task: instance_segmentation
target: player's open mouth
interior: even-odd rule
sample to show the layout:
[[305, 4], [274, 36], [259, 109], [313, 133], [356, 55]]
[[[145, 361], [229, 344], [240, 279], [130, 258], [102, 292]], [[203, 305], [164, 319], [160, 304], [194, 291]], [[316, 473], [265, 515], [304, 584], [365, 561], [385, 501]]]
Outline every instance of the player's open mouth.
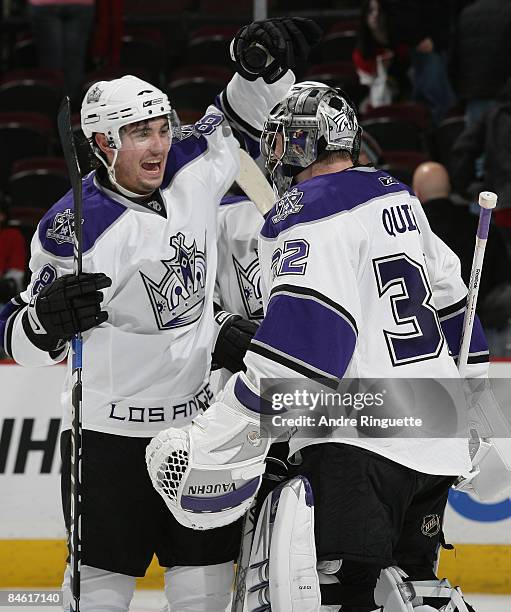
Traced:
[[161, 169], [161, 160], [149, 160], [141, 164], [143, 169], [147, 172], [151, 173], [152, 174], [159, 174]]

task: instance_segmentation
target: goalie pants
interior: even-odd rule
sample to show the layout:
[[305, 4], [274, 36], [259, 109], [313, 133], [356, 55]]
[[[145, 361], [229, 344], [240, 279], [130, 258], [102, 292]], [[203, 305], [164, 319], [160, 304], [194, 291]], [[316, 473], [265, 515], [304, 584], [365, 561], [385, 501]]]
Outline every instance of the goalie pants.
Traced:
[[[153, 487], [146, 469], [145, 448], [151, 439], [120, 436], [84, 430], [82, 438], [82, 511], [81, 527], [82, 564], [109, 571], [130, 576], [143, 576], [155, 553], [162, 567], [216, 565], [236, 559], [239, 549], [241, 533], [240, 521], [221, 528], [201, 532], [186, 528], [178, 523], [167, 508], [163, 500]], [[66, 527], [69, 533], [70, 521], [70, 470], [71, 432], [67, 430], [61, 433], [61, 455], [63, 464], [61, 479], [62, 502]]]
[[361, 612], [375, 609], [373, 591], [381, 569], [393, 565], [398, 565], [414, 580], [433, 579], [438, 549], [443, 540], [442, 523], [449, 489], [454, 480], [453, 476], [434, 476], [415, 471], [369, 451], [345, 444], [323, 443], [301, 449], [303, 463], [292, 468], [293, 473], [305, 475], [312, 485], [315, 508], [315, 537], [318, 561], [342, 559], [342, 565], [337, 575], [341, 585], [322, 585], [322, 603], [343, 604]]

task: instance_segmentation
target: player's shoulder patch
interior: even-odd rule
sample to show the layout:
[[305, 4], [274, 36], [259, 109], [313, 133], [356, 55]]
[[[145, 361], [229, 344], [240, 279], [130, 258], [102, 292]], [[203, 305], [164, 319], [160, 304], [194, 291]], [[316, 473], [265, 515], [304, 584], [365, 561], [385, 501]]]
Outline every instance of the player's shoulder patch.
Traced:
[[[127, 209], [121, 204], [111, 199], [94, 185], [94, 173], [90, 173], [82, 182], [83, 198], [83, 224], [82, 228], [83, 252], [85, 253], [93, 247], [97, 240]], [[73, 194], [70, 190], [45, 214], [38, 226], [38, 235], [42, 248], [46, 251], [58, 257], [73, 257], [73, 235], [74, 217]]]
[[293, 187], [291, 190], [286, 192], [283, 197], [277, 201], [274, 207], [274, 214], [270, 215], [271, 223], [276, 224], [285, 220], [290, 215], [299, 213], [304, 205], [300, 203], [305, 193], [297, 187]]

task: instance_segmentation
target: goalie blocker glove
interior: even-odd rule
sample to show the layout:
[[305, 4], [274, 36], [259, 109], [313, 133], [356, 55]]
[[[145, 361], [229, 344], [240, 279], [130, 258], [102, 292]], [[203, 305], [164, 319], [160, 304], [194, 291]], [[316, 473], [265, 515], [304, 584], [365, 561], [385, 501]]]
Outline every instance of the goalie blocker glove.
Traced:
[[111, 286], [111, 279], [102, 273], [82, 273], [78, 275], [70, 274], [62, 276], [49, 285], [43, 288], [31, 301], [23, 317], [23, 328], [30, 341], [38, 348], [43, 351], [52, 352], [62, 348], [63, 342], [71, 340], [77, 333], [84, 332], [105, 322], [108, 318], [108, 314], [100, 309], [103, 298], [101, 290]]
[[319, 41], [322, 35], [322, 30], [315, 22], [306, 18], [288, 17], [263, 20], [254, 22], [240, 29], [231, 43], [231, 58], [235, 63], [237, 72], [244, 78], [250, 81], [254, 81], [261, 76], [267, 84], [275, 83], [289, 69], [293, 70], [298, 66], [306, 62], [311, 50]]
[[251, 321], [245, 319], [239, 315], [230, 313], [223, 311], [218, 311], [215, 316], [216, 323], [220, 326], [213, 354], [213, 368], [226, 368], [233, 373], [246, 370], [243, 360], [247, 351], [251, 341], [258, 328], [257, 324]]

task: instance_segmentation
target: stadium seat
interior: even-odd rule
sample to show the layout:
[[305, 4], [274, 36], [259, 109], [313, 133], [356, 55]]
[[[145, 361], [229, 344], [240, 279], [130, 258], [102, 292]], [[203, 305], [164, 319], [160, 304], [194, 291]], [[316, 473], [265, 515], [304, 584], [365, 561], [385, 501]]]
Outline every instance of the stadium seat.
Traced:
[[146, 72], [151, 82], [159, 83], [162, 78], [164, 73], [166, 60], [166, 50], [162, 42], [127, 35], [122, 37], [121, 54], [121, 63], [125, 66], [140, 67]]
[[182, 109], [194, 110], [202, 112], [206, 110], [207, 106], [214, 103], [215, 97], [223, 90], [225, 83], [206, 79], [202, 77], [185, 78], [172, 81], [167, 85], [166, 92], [169, 98], [171, 104], [179, 114]]
[[126, 15], [132, 14], [145, 16], [151, 13], [177, 13], [194, 8], [195, 0], [172, 0], [170, 3], [169, 0], [124, 0], [124, 11]]
[[212, 65], [226, 66], [230, 62], [229, 47], [232, 36], [221, 33], [211, 35], [197, 36], [192, 37], [187, 46], [182, 59], [184, 64], [191, 65], [203, 64], [206, 62]]
[[334, 87], [339, 87], [343, 89], [357, 107], [361, 101], [367, 94], [367, 87], [361, 85], [353, 65], [350, 61], [342, 61], [338, 62], [330, 62], [311, 65], [305, 73], [304, 79], [318, 81]]
[[48, 209], [69, 190], [70, 186], [65, 160], [61, 158], [31, 158], [17, 161], [13, 163], [12, 170], [7, 183], [7, 191], [13, 204], [24, 205]]
[[347, 18], [335, 22], [329, 26], [325, 34], [328, 35], [340, 32], [353, 31], [357, 31], [360, 25], [360, 20], [355, 18]]
[[0, 82], [0, 112], [17, 112], [22, 111], [43, 113], [54, 121], [62, 96], [62, 80], [57, 77], [43, 77], [37, 76], [35, 71], [24, 73], [6, 75]]
[[196, 123], [204, 114], [204, 112], [185, 108], [181, 108], [178, 112], [179, 120], [180, 118], [181, 125], [190, 125]]
[[26, 250], [26, 258], [27, 266], [25, 272], [25, 285], [28, 285], [30, 278], [30, 271], [28, 268], [28, 264], [30, 256], [29, 248], [31, 243], [31, 240], [36, 230], [37, 225], [45, 213], [45, 209], [27, 206], [17, 206], [13, 205], [10, 206], [9, 215], [10, 217], [8, 225], [19, 229], [25, 240]]
[[409, 186], [411, 186], [413, 176], [413, 172], [406, 168], [401, 167], [390, 164], [386, 164], [381, 166], [381, 170], [383, 170], [393, 177]]
[[12, 163], [17, 160], [32, 157], [45, 156], [49, 154], [52, 134], [52, 123], [49, 118], [44, 115], [33, 113], [21, 112], [17, 113], [0, 113], [0, 141], [2, 145], [0, 149], [0, 187], [4, 185], [11, 171]]
[[422, 134], [415, 124], [408, 121], [404, 121], [386, 118], [378, 118], [360, 122], [362, 127], [370, 133], [375, 138], [382, 148], [385, 156], [385, 150], [404, 150], [423, 151], [423, 145]]
[[434, 160], [439, 162], [448, 168], [450, 165], [450, 160], [451, 150], [454, 143], [465, 127], [465, 118], [461, 116], [446, 119], [430, 132], [428, 138], [428, 142], [431, 156]]
[[[211, 14], [217, 13], [223, 16], [227, 14], [237, 13], [251, 15], [253, 10], [253, 0], [199, 0], [199, 10], [204, 13]], [[273, 3], [269, 0], [267, 4], [269, 9]]]
[[203, 65], [191, 65], [178, 67], [176, 70], [172, 71], [171, 77], [171, 81], [175, 81], [183, 79], [198, 78], [203, 78], [207, 80], [216, 82], [220, 85], [226, 85], [234, 74], [234, 70], [227, 67], [202, 64]]
[[425, 154], [421, 152], [412, 150], [408, 151], [405, 150], [401, 151], [385, 150], [383, 158], [384, 156], [385, 163], [393, 167], [402, 168], [412, 172], [422, 163], [428, 161], [429, 157]]
[[36, 68], [38, 64], [37, 57], [37, 52], [35, 42], [31, 37], [29, 38], [25, 38], [16, 42], [10, 51], [9, 56], [9, 66], [14, 69]]
[[351, 60], [352, 54], [356, 44], [357, 38], [357, 32], [352, 29], [347, 31], [335, 32], [324, 36], [318, 46], [313, 49], [311, 53], [311, 62], [330, 62], [347, 61]]
[[410, 101], [400, 102], [369, 109], [363, 115], [363, 120], [368, 120], [376, 118], [386, 118], [405, 121], [415, 124], [421, 130], [425, 130], [429, 128], [430, 124], [430, 113], [428, 108], [422, 104]]

